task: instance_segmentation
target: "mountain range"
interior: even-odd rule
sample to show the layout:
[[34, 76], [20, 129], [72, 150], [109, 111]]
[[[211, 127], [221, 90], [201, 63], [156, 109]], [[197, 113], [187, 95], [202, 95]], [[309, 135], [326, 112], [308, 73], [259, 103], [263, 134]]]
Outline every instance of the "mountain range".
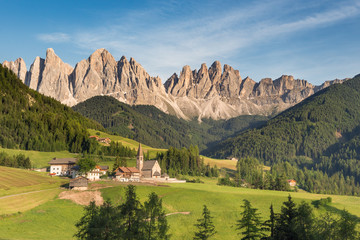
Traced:
[[239, 71], [226, 64], [222, 66], [217, 60], [209, 68], [203, 63], [199, 70], [193, 70], [188, 66], [184, 66], [178, 76], [175, 72], [163, 85], [160, 78], [150, 76], [143, 67], [132, 58], [128, 61], [124, 56], [118, 61], [105, 49], [98, 49], [90, 57], [79, 62], [74, 68], [63, 62], [50, 47], [46, 52], [46, 59], [36, 57], [28, 70], [22, 57], [12, 62], [4, 61], [3, 65], [11, 70], [29, 87], [45, 95], [52, 97], [69, 106], [73, 106], [94, 96], [103, 95], [111, 96], [122, 102], [132, 105], [152, 105], [165, 112], [187, 120], [197, 118], [227, 119], [241, 115], [260, 115], [269, 116], [280, 112], [292, 106], [322, 89], [334, 83], [340, 83], [345, 80], [328, 81], [319, 86], [315, 86], [304, 80], [296, 79], [292, 76], [284, 75], [274, 81], [269, 78], [264, 78], [260, 82], [256, 82], [249, 77], [242, 79]]

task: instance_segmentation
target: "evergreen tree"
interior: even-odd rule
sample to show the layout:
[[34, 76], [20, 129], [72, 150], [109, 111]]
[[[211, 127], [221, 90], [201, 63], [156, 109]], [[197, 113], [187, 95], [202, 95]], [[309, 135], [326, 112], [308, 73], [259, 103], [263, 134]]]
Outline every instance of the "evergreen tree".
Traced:
[[238, 227], [235, 229], [243, 232], [238, 233], [243, 235], [242, 240], [254, 240], [259, 239], [263, 236], [262, 231], [261, 227], [260, 229], [261, 221], [260, 223], [259, 213], [257, 213], [257, 209], [252, 207], [249, 201], [245, 199], [244, 200], [244, 205], [240, 206], [243, 208], [242, 217], [239, 221], [238, 219], [236, 226]]
[[143, 224], [144, 215], [141, 204], [136, 195], [135, 186], [129, 184], [126, 190], [126, 198], [124, 203], [120, 207], [119, 205], [121, 217], [123, 218], [122, 226], [124, 230], [124, 239], [139, 239], [143, 236], [144, 222]]
[[263, 230], [270, 232], [270, 236], [263, 238], [269, 240], [275, 239], [274, 238], [274, 233], [276, 221], [276, 216], [273, 209], [273, 204], [271, 204], [270, 209], [270, 215], [269, 220], [265, 221], [263, 225], [264, 225]]
[[204, 205], [202, 215], [203, 217], [197, 220], [198, 223], [194, 225], [198, 228], [198, 230], [195, 234], [194, 240], [206, 240], [210, 238], [212, 236], [216, 234], [215, 226], [214, 225], [212, 221], [212, 218], [214, 218], [210, 216], [210, 212], [207, 207], [208, 206]]
[[169, 235], [167, 233], [169, 229], [166, 218], [165, 213], [162, 207], [162, 201], [163, 200], [159, 199], [158, 195], [153, 192], [149, 195], [149, 200], [144, 203], [145, 218], [146, 220], [145, 222], [144, 239], [151, 240], [158, 240], [156, 239], [164, 240], [169, 239]]
[[274, 239], [283, 240], [297, 240], [296, 226], [296, 222], [297, 212], [296, 205], [293, 201], [290, 195], [288, 197], [288, 201], [284, 202], [282, 207], [281, 208], [281, 212], [279, 216], [279, 218], [276, 224], [274, 234]]
[[84, 216], [75, 224], [78, 230], [75, 234], [74, 236], [78, 238], [83, 240], [88, 239], [92, 239], [93, 237], [93, 220], [98, 214], [99, 210], [94, 201], [91, 201], [89, 205], [84, 207], [85, 212]]
[[303, 201], [302, 201], [298, 207], [297, 211], [296, 224], [296, 231], [298, 239], [307, 240], [315, 239], [314, 238], [314, 219], [311, 206]]
[[113, 166], [113, 172], [117, 170], [116, 169], [122, 166], [120, 161], [120, 157], [118, 156], [116, 156]]
[[338, 222], [338, 231], [337, 231], [339, 239], [348, 240], [356, 239], [356, 238], [358, 235], [356, 228], [357, 222], [356, 217], [352, 216], [348, 211], [344, 209], [341, 213], [340, 218]]
[[325, 214], [316, 219], [316, 223], [315, 225], [314, 234], [316, 239], [327, 240], [332, 240], [337, 233], [337, 222], [332, 215], [328, 212], [325, 213]]

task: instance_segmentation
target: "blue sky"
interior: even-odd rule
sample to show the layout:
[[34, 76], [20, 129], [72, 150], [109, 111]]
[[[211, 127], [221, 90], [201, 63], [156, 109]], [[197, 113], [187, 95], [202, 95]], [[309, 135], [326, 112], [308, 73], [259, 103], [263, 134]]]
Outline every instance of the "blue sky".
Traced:
[[251, 76], [256, 82], [266, 77], [277, 78], [283, 74], [292, 75], [296, 78], [309, 80], [312, 84], [320, 84], [324, 81], [339, 78], [352, 77], [360, 72], [360, 0], [333, 1], [323, 0], [307, 0], [235, 1], [193, 1], [94, 1], [90, 0], [84, 1], [40, 1], [0, 0], [2, 22], [0, 30], [0, 62], [14, 60], [22, 56], [29, 68], [36, 56], [45, 57], [46, 49], [53, 48], [58, 56], [73, 66], [99, 48], [106, 48], [118, 60], [124, 55], [128, 58], [133, 57], [153, 76], [159, 75], [164, 82], [174, 72], [179, 73], [184, 65], [190, 65], [192, 69], [199, 69], [202, 62], [209, 66], [218, 59], [222, 64], [228, 64], [239, 70], [242, 77]]

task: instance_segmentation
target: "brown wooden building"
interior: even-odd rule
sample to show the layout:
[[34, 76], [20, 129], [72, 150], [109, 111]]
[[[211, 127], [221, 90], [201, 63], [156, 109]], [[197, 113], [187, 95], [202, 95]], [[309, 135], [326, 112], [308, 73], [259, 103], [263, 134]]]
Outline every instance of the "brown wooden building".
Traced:
[[70, 189], [75, 190], [87, 190], [88, 186], [88, 184], [89, 180], [86, 178], [82, 176], [81, 176], [79, 177], [78, 177], [74, 179], [70, 180], [69, 187]]

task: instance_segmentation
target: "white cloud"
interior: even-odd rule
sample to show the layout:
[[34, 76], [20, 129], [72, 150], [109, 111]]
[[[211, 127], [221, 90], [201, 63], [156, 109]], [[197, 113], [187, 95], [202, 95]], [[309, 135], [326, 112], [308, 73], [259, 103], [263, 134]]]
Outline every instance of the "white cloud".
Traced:
[[50, 43], [59, 43], [66, 42], [70, 41], [70, 35], [65, 33], [56, 32], [56, 33], [41, 34], [37, 35], [37, 38], [42, 41]]

